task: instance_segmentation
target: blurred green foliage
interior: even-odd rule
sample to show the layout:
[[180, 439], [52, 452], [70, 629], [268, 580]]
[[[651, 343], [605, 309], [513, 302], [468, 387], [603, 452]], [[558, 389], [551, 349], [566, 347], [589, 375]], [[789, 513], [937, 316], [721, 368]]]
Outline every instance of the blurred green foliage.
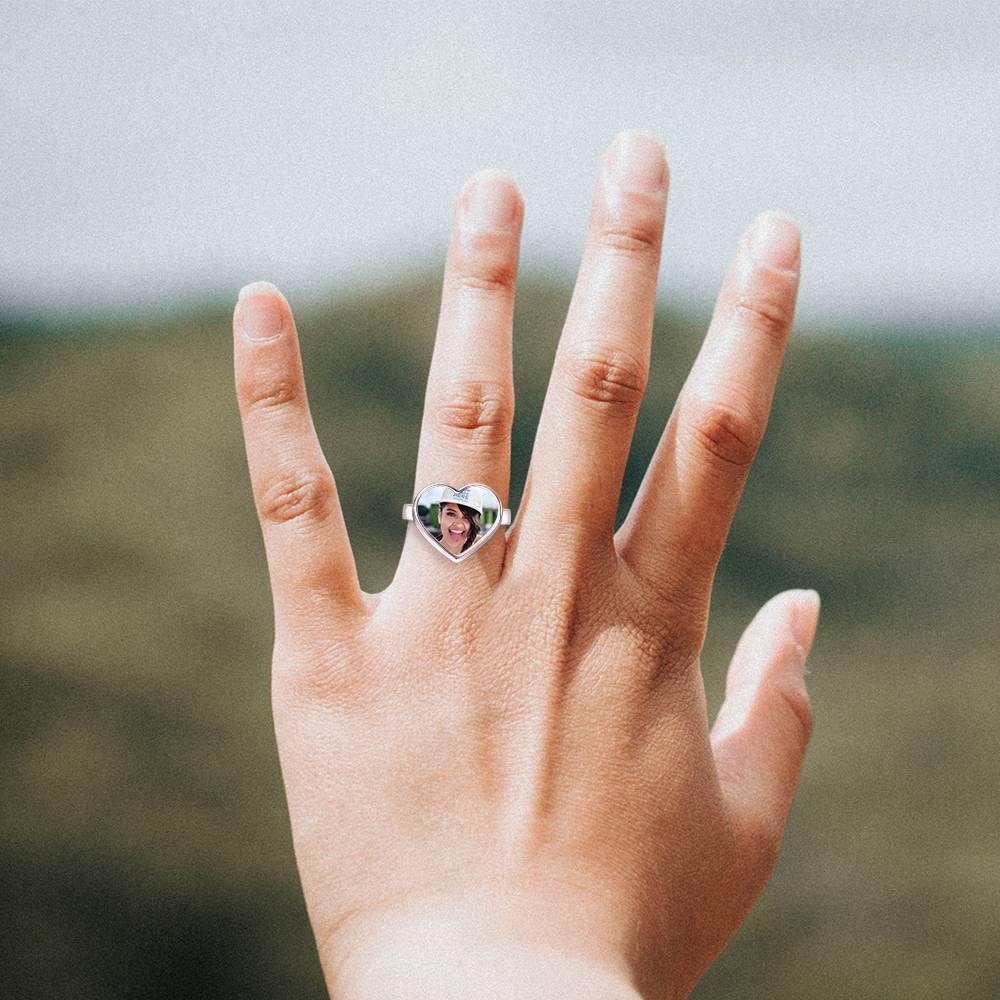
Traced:
[[[10, 998], [317, 998], [325, 995], [296, 875], [269, 713], [271, 610], [265, 563], [249, 489], [232, 379], [229, 307], [168, 319], [65, 325], [0, 321], [0, 478], [4, 527], [0, 540], [0, 683], [3, 810], [0, 831], [0, 982]], [[814, 586], [825, 601], [810, 677], [817, 726], [778, 870], [743, 929], [696, 991], [696, 997], [994, 998], [1000, 994], [996, 925], [1000, 880], [998, 793], [998, 508], [1000, 352], [997, 339], [803, 331], [793, 337], [768, 431], [720, 566], [704, 668], [711, 710], [719, 704], [727, 657], [757, 605], [780, 588]], [[336, 477], [364, 588], [378, 591], [391, 579], [406, 526], [397, 513], [409, 496], [439, 295], [437, 281], [414, 280], [297, 312], [306, 376], [317, 429]], [[510, 502], [516, 509], [569, 288], [524, 280], [519, 291], [515, 338], [517, 403]], [[628, 510], [708, 317], [660, 311], [656, 325], [651, 376], [625, 481], [620, 517]]]

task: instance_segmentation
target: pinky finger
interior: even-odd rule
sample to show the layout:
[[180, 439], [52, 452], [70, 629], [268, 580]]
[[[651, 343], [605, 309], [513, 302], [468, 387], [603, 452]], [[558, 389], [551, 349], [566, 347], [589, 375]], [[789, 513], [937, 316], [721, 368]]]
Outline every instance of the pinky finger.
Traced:
[[290, 307], [278, 288], [266, 282], [257, 282], [242, 288], [234, 314], [234, 363], [236, 388], [254, 499], [264, 541], [277, 620], [310, 617], [315, 611], [316, 598], [328, 602], [331, 610], [360, 610], [365, 606], [333, 476], [324, 457], [310, 415], [296, 330]]

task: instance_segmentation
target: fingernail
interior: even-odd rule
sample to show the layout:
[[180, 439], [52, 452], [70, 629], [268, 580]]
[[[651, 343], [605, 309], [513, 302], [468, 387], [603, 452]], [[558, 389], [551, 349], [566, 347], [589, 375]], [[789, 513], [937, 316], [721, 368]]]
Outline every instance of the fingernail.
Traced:
[[270, 292], [280, 294], [279, 288], [271, 282], [261, 280], [247, 284], [240, 289], [238, 296], [238, 301], [249, 295], [259, 292]]
[[775, 269], [798, 272], [800, 263], [800, 231], [794, 220], [776, 210], [760, 214], [751, 227], [749, 243], [749, 249], [753, 259], [758, 263]]
[[801, 590], [796, 592], [797, 598], [794, 603], [789, 621], [789, 626], [798, 651], [800, 660], [799, 665], [803, 669], [814, 639], [817, 626], [821, 602], [819, 594], [814, 590]]
[[273, 340], [280, 336], [284, 323], [284, 312], [277, 288], [269, 282], [254, 282], [242, 288], [238, 296], [240, 324], [243, 334], [249, 341], [257, 343]]
[[607, 168], [610, 179], [621, 188], [651, 193], [663, 190], [666, 182], [666, 161], [661, 144], [651, 136], [640, 131], [629, 130], [620, 133], [613, 142], [608, 152]]
[[501, 231], [511, 231], [516, 228], [519, 214], [520, 200], [516, 186], [510, 177], [501, 171], [493, 170], [483, 170], [474, 175], [467, 183], [462, 193], [463, 205], [462, 224], [465, 229], [478, 232]]

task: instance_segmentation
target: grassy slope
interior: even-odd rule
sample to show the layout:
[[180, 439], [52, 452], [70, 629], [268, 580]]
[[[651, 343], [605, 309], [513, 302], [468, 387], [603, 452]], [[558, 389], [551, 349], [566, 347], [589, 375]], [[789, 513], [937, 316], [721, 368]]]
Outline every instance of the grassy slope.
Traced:
[[[268, 710], [270, 607], [264, 559], [250, 498], [233, 390], [228, 315], [219, 313], [35, 337], [0, 337], [0, 478], [5, 529], [0, 539], [0, 703], [4, 704], [0, 879], [0, 960], [11, 997], [320, 997], [323, 991], [295, 875]], [[721, 567], [704, 667], [711, 706], [717, 705], [727, 656], [755, 606], [779, 588], [815, 585], [824, 597], [824, 617], [811, 671], [818, 725], [777, 876], [740, 934], [697, 991], [697, 997], [992, 997], [1000, 993], [1000, 967], [988, 924], [1000, 892], [995, 769], [1000, 740], [992, 706], [998, 702], [996, 595], [1000, 587], [996, 491], [1000, 452], [1000, 355], [995, 342], [823, 337], [805, 332], [791, 346], [772, 421]], [[416, 283], [299, 314], [308, 385], [319, 434], [341, 488], [363, 586], [380, 590], [392, 576], [404, 527], [394, 512], [409, 494], [437, 303], [436, 285]], [[511, 501], [516, 507], [568, 291], [536, 284], [519, 292], [515, 365], [518, 395]], [[695, 351], [701, 321], [662, 313], [657, 324], [652, 372], [623, 492], [623, 516]]]

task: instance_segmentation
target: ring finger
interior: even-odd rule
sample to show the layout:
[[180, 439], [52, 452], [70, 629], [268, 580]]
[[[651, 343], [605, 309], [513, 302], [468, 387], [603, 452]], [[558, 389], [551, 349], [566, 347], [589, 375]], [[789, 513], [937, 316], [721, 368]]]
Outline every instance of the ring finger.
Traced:
[[[514, 406], [511, 337], [523, 204], [515, 183], [501, 171], [483, 170], [469, 180], [456, 203], [446, 263], [439, 321], [428, 380], [416, 467], [415, 492], [438, 482], [456, 487], [482, 482], [496, 492], [503, 506], [509, 503], [510, 445]], [[442, 559], [411, 529], [404, 545], [403, 562], [413, 561], [418, 568], [443, 569]], [[505, 548], [493, 541], [470, 562], [491, 584], [498, 577]]]

